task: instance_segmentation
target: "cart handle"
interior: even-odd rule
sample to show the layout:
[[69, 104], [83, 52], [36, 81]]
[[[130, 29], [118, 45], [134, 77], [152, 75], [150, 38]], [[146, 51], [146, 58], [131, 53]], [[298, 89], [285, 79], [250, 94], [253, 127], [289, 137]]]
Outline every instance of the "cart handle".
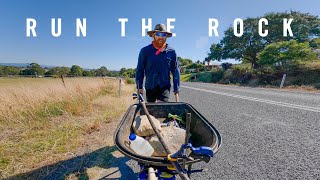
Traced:
[[[142, 94], [138, 93], [139, 94], [134, 93], [133, 96], [134, 99], [139, 98], [139, 102], [143, 109], [150, 123], [158, 138], [165, 150], [167, 154], [169, 154], [171, 153], [168, 147], [165, 143], [163, 139], [158, 130], [153, 122], [147, 109]], [[188, 176], [184, 173], [187, 173], [183, 170], [178, 162], [171, 162], [174, 167], [177, 168], [178, 172], [179, 175], [182, 180], [190, 180]]]
[[[133, 98], [133, 99], [137, 99], [138, 97], [139, 102], [144, 102], [144, 100], [143, 95], [139, 93], [137, 94], [138, 93], [134, 93], [132, 94]], [[139, 95], [138, 96], [138, 94], [139, 94]]]

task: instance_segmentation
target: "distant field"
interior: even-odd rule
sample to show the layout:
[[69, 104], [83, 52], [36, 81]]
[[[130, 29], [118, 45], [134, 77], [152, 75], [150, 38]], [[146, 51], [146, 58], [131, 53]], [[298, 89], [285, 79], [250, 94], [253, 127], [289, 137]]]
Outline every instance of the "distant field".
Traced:
[[18, 78], [14, 79], [6, 78], [0, 78], [0, 178], [8, 177], [19, 173], [26, 172], [34, 168], [40, 167], [63, 159], [63, 154], [73, 151], [78, 148], [81, 143], [81, 137], [98, 129], [101, 124], [116, 120], [126, 109], [131, 102], [130, 94], [134, 91], [134, 85], [127, 85], [123, 86], [122, 97], [118, 98], [118, 81], [116, 80], [97, 78], [64, 78], [65, 83], [59, 78]]
[[49, 78], [12, 78], [0, 77], [0, 87], [6, 86], [5, 87], [12, 85], [16, 86], [17, 85], [22, 85], [26, 83], [30, 84], [45, 83], [50, 82], [48, 81], [56, 82], [60, 81], [61, 83], [61, 79]]

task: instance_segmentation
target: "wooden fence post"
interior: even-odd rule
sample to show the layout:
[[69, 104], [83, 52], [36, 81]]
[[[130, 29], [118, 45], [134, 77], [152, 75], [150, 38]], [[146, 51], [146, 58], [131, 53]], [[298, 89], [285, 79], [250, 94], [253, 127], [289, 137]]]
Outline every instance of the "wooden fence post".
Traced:
[[59, 76], [61, 77], [64, 87], [66, 88], [66, 87], [63, 75]]
[[122, 83], [122, 79], [123, 78], [119, 77], [119, 92], [118, 93], [120, 98], [121, 96], [121, 89]]

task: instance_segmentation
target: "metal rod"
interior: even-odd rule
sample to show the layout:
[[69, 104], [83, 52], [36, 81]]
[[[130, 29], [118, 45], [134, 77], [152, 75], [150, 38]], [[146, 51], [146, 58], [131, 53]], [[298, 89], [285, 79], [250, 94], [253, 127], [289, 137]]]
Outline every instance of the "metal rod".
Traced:
[[187, 170], [188, 174], [188, 177], [190, 177], [192, 169], [192, 164], [189, 164], [188, 167], [188, 172]]
[[[185, 144], [188, 144], [189, 141], [190, 131], [191, 115], [191, 113], [187, 113], [186, 116], [186, 133], [185, 140]], [[186, 161], [188, 160], [184, 159], [183, 160], [183, 169], [185, 169], [186, 165]]]
[[[152, 120], [148, 111], [146, 107], [145, 102], [140, 102], [140, 103], [142, 106], [145, 113], [146, 114], [149, 121], [158, 138], [165, 150], [167, 154], [171, 154], [171, 152], [168, 147], [165, 143], [162, 137]], [[178, 171], [178, 173], [181, 179], [184, 180], [189, 180], [189, 177], [185, 174], [182, 172]], [[179, 165], [177, 162], [177, 164], [173, 162], [171, 162], [173, 166], [177, 169], [178, 169], [177, 165]]]
[[147, 117], [150, 123], [158, 138], [165, 150], [167, 154], [171, 154], [171, 153], [168, 147], [165, 143], [164, 140], [159, 131], [152, 120], [148, 111], [146, 107], [145, 102], [141, 102], [142, 106]]

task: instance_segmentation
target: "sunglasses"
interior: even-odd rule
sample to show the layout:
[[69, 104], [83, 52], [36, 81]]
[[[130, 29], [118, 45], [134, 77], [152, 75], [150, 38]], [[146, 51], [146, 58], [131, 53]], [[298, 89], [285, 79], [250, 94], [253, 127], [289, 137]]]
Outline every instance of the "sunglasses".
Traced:
[[166, 37], [167, 35], [167, 33], [161, 32], [156, 32], [155, 35], [161, 37]]

